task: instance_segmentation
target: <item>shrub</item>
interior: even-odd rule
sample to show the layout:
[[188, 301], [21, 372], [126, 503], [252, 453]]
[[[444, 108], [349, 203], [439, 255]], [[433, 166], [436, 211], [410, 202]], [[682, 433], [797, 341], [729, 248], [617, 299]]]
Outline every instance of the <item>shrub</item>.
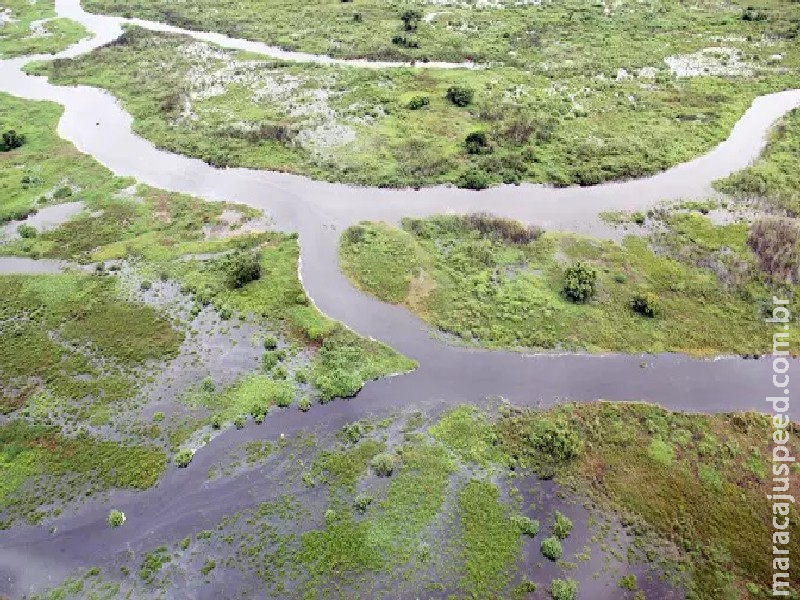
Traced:
[[290, 394], [279, 394], [275, 399], [276, 405], [281, 408], [285, 408], [291, 405], [293, 398]]
[[373, 501], [373, 497], [368, 494], [359, 494], [354, 501], [354, 506], [357, 511], [361, 513], [366, 512], [367, 508]]
[[404, 29], [407, 31], [415, 31], [417, 28], [422, 15], [419, 11], [415, 10], [406, 10], [401, 16], [400, 18], [404, 25]]
[[249, 251], [237, 251], [227, 257], [224, 264], [224, 269], [227, 286], [232, 289], [238, 289], [251, 282], [259, 279], [261, 275], [260, 256], [255, 252]]
[[347, 441], [354, 444], [361, 440], [365, 433], [364, 427], [362, 423], [358, 421], [344, 425], [342, 429], [342, 435]]
[[472, 103], [474, 96], [474, 92], [471, 88], [460, 86], [452, 86], [447, 90], [446, 95], [447, 99], [453, 104], [459, 107], [466, 107]]
[[107, 522], [109, 526], [115, 528], [121, 526], [125, 521], [125, 517], [124, 513], [116, 509], [112, 509], [109, 513], [107, 518]]
[[461, 174], [457, 182], [458, 187], [467, 189], [480, 190], [488, 188], [491, 184], [491, 178], [485, 171], [478, 169], [470, 169]]
[[271, 374], [272, 378], [277, 381], [282, 381], [287, 379], [288, 373], [286, 367], [280, 364], [272, 369]]
[[553, 600], [573, 600], [577, 597], [578, 583], [573, 580], [565, 580], [556, 579], [552, 580], [548, 591]]
[[211, 393], [215, 391], [215, 385], [211, 376], [207, 376], [201, 384], [201, 390], [204, 392]]
[[236, 416], [233, 422], [236, 429], [243, 429], [246, 423], [246, 417], [242, 415], [237, 415], [239, 416]]
[[419, 43], [415, 40], [402, 35], [396, 35], [392, 37], [392, 43], [403, 47], [408, 48], [414, 49], [419, 48]]
[[267, 350], [275, 350], [278, 346], [278, 342], [277, 338], [273, 335], [268, 335], [264, 341], [264, 348]]
[[581, 447], [580, 440], [576, 432], [564, 424], [547, 421], [537, 421], [528, 434], [530, 443], [535, 451], [557, 462], [565, 462], [574, 458], [579, 454]]
[[409, 102], [407, 106], [409, 110], [417, 110], [429, 105], [430, 104], [430, 100], [428, 96], [414, 96]]
[[555, 511], [554, 519], [554, 523], [552, 528], [552, 532], [554, 536], [562, 540], [568, 537], [573, 527], [572, 521], [567, 517], [558, 511]]
[[263, 352], [261, 362], [262, 362], [262, 366], [266, 371], [270, 371], [280, 362], [281, 358], [281, 354], [279, 351], [271, 350]]
[[177, 452], [174, 457], [174, 463], [180, 468], [185, 468], [191, 463], [193, 456], [193, 452], [188, 449], [182, 449]]
[[31, 239], [36, 237], [38, 233], [35, 227], [30, 225], [22, 224], [17, 227], [17, 232], [20, 237], [24, 239]]
[[295, 382], [303, 384], [308, 383], [310, 376], [309, 371], [306, 367], [301, 367], [296, 370], [294, 376]]
[[24, 135], [18, 133], [14, 130], [10, 130], [2, 133], [2, 140], [0, 143], [0, 151], [10, 151], [19, 148], [25, 143], [26, 139]]
[[373, 457], [370, 463], [370, 465], [376, 474], [381, 477], [387, 477], [391, 476], [395, 468], [395, 459], [393, 455], [388, 453], [380, 453]]
[[153, 414], [153, 421], [157, 423], [161, 422], [165, 419], [165, 415], [163, 412], [159, 411]]
[[212, 416], [211, 423], [212, 428], [216, 430], [222, 429], [221, 428], [224, 422], [222, 416], [217, 414], [217, 415]]
[[563, 550], [560, 542], [558, 538], [552, 536], [543, 540], [540, 547], [542, 555], [546, 558], [552, 561], [556, 561], [561, 557]]
[[653, 292], [639, 292], [634, 295], [630, 304], [632, 310], [637, 313], [650, 318], [655, 317], [658, 312], [658, 298]]
[[636, 590], [636, 577], [633, 573], [620, 578], [618, 582], [619, 588], [626, 589], [632, 591]]
[[512, 522], [522, 534], [530, 537], [534, 537], [538, 534], [540, 526], [539, 521], [523, 515], [516, 515], [512, 517]]
[[302, 412], [306, 412], [310, 410], [311, 406], [311, 401], [308, 396], [302, 396], [298, 402], [298, 407]]
[[591, 267], [580, 262], [578, 262], [566, 269], [565, 274], [564, 292], [567, 297], [575, 302], [585, 302], [591, 299], [594, 295], [596, 291], [596, 286], [597, 272]]
[[467, 153], [474, 155], [491, 153], [491, 148], [486, 133], [482, 131], [476, 131], [468, 134], [465, 139], [465, 148]]

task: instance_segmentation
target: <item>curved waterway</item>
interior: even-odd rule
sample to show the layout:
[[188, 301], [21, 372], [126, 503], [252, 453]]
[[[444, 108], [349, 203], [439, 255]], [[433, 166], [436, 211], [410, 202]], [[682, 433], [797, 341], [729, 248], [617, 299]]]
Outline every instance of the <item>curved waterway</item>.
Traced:
[[[336, 237], [346, 226], [365, 219], [397, 222], [401, 217], [483, 210], [551, 228], [593, 233], [599, 212], [611, 210], [646, 210], [663, 200], [700, 199], [712, 193], [711, 182], [746, 166], [762, 151], [770, 124], [800, 104], [800, 89], [759, 97], [736, 125], [728, 139], [706, 155], [649, 178], [588, 188], [555, 189], [538, 185], [503, 186], [479, 192], [440, 187], [418, 190], [379, 190], [313, 181], [305, 177], [244, 169], [217, 169], [197, 160], [159, 150], [131, 132], [131, 117], [110, 94], [88, 86], [59, 87], [21, 72], [24, 65], [39, 56], [0, 61], [0, 90], [23, 98], [53, 101], [65, 107], [58, 133], [116, 173], [159, 188], [194, 195], [208, 200], [244, 203], [268, 212], [281, 229], [300, 232], [301, 274], [305, 288], [321, 310], [362, 334], [385, 342], [421, 363], [416, 372], [369, 383], [355, 399], [315, 407], [309, 414], [285, 410], [272, 413], [263, 426], [228, 431], [198, 453], [189, 469], [179, 472], [171, 468], [159, 486], [139, 494], [114, 492], [113, 502], [132, 522], [147, 523], [147, 528], [125, 527], [116, 530], [105, 527], [102, 503], [59, 518], [53, 534], [45, 527], [17, 527], [0, 535], [0, 591], [17, 596], [26, 592], [29, 584], [56, 583], [72, 569], [97, 563], [127, 547], [145, 548], [182, 537], [196, 528], [274, 491], [276, 481], [243, 477], [210, 485], [206, 480], [207, 469], [243, 440], [271, 438], [303, 429], [331, 430], [358, 418], [387, 414], [400, 407], [435, 413], [458, 402], [491, 403], [488, 397], [503, 396], [516, 403], [545, 406], [559, 400], [648, 400], [674, 410], [703, 411], [763, 410], [771, 385], [771, 361], [731, 359], [702, 360], [680, 355], [641, 356], [564, 354], [540, 355], [451, 347], [435, 337], [426, 325], [403, 308], [384, 304], [354, 289], [337, 268]], [[78, 0], [56, 0], [57, 14], [81, 22], [95, 37], [80, 42], [57, 56], [75, 57], [119, 37], [126, 22], [157, 30], [181, 33], [228, 47], [285, 59], [372, 68], [408, 65], [348, 61], [285, 51], [262, 44], [143, 21], [89, 14], [82, 10]], [[0, 272], [57, 272], [64, 264], [3, 258]], [[430, 63], [416, 67], [472, 67]]]
[[[367, 387], [361, 396], [372, 396], [372, 390], [389, 387], [392, 400], [401, 405], [411, 397], [444, 398], [460, 402], [488, 395], [502, 395], [516, 402], [560, 399], [648, 399], [672, 409], [718, 411], [765, 408], [763, 398], [771, 381], [769, 361], [731, 358], [712, 361], [669, 355], [642, 358], [637, 356], [529, 355], [513, 352], [474, 350], [450, 346], [432, 336], [430, 328], [405, 309], [385, 304], [355, 290], [341, 273], [336, 260], [336, 239], [343, 228], [364, 219], [397, 222], [401, 217], [482, 210], [552, 228], [591, 233], [600, 212], [611, 210], [645, 210], [664, 200], [703, 198], [712, 193], [711, 182], [747, 166], [763, 150], [767, 130], [777, 119], [800, 104], [800, 89], [759, 97], [732, 130], [730, 137], [707, 154], [649, 178], [585, 188], [556, 189], [540, 185], [503, 186], [479, 192], [446, 187], [392, 190], [366, 188], [315, 181], [302, 176], [245, 169], [218, 169], [201, 161], [161, 150], [131, 131], [132, 118], [111, 94], [88, 86], [61, 87], [22, 72], [23, 65], [39, 56], [0, 61], [0, 90], [23, 98], [54, 101], [65, 107], [59, 126], [60, 135], [119, 175], [131, 176], [146, 184], [207, 199], [244, 203], [268, 212], [280, 228], [300, 232], [303, 283], [320, 309], [362, 334], [381, 340], [420, 362], [417, 372]], [[276, 49], [260, 44], [141, 21], [90, 14], [83, 11], [78, 0], [56, 0], [57, 14], [81, 22], [94, 36], [75, 45], [57, 56], [74, 58], [120, 36], [123, 23], [130, 22], [275, 56]], [[326, 63], [329, 57], [290, 53], [279, 57]], [[360, 67], [366, 61], [336, 61]]]

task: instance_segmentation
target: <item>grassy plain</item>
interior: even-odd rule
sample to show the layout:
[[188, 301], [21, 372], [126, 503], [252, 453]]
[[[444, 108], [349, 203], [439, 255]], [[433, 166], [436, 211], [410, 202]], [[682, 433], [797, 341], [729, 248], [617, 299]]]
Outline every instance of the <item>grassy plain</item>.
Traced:
[[55, 17], [53, 2], [48, 0], [5, 0], [0, 10], [0, 59], [35, 54], [55, 54], [87, 36], [87, 33], [83, 26], [69, 19]]
[[[369, 69], [283, 62], [215, 47], [183, 36], [154, 33], [132, 27], [121, 39], [84, 57], [30, 67], [59, 84], [85, 83], [107, 89], [120, 99], [134, 118], [135, 131], [160, 146], [222, 166], [242, 166], [306, 174], [316, 178], [377, 186], [412, 186], [449, 183], [472, 188], [523, 181], [586, 185], [647, 175], [695, 157], [723, 140], [754, 98], [764, 93], [798, 86], [798, 50], [790, 43], [791, 15], [797, 4], [789, 3], [784, 11], [770, 11], [768, 21], [749, 22], [736, 17], [715, 18], [725, 25], [663, 33], [676, 47], [659, 42], [650, 33], [632, 42], [615, 19], [577, 19], [586, 11], [573, 10], [573, 22], [595, 30], [594, 37], [626, 37], [624, 52], [612, 44], [616, 58], [604, 56], [598, 45], [551, 40], [544, 55], [520, 68], [507, 64], [472, 70]], [[474, 94], [467, 106], [458, 106], [447, 97], [453, 87], [470, 89]], [[466, 137], [477, 132], [485, 134], [484, 144], [470, 147]], [[565, 25], [558, 33], [573, 31]]]
[[[767, 305], [773, 288], [765, 282], [750, 244], [747, 223], [716, 225], [699, 212], [680, 212], [649, 217], [659, 225], [649, 239], [628, 235], [621, 244], [556, 232], [535, 234], [535, 239], [519, 243], [502, 237], [500, 225], [481, 232], [480, 219], [450, 216], [404, 221], [402, 229], [383, 224], [365, 223], [349, 228], [341, 238], [339, 252], [343, 270], [357, 286], [385, 301], [406, 305], [437, 328], [460, 337], [464, 342], [496, 347], [523, 347], [638, 352], [678, 351], [702, 355], [721, 353], [761, 353], [770, 350], [771, 334], [759, 307]], [[597, 273], [596, 297], [587, 303], [573, 302], [564, 293], [566, 269], [580, 261]], [[650, 294], [656, 298], [657, 312], [652, 318], [638, 313], [631, 306], [635, 295]]]

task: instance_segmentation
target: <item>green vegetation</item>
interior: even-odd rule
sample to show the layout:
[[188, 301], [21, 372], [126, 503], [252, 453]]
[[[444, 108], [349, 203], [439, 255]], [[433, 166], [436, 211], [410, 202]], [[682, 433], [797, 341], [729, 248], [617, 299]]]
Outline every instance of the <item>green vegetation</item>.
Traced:
[[572, 529], [573, 525], [572, 521], [560, 512], [556, 511], [554, 515], [554, 522], [551, 531], [554, 536], [559, 539], [562, 540], [566, 539], [569, 535]]
[[575, 600], [577, 596], [578, 585], [576, 581], [572, 580], [564, 580], [556, 579], [551, 582], [548, 590], [549, 594], [553, 600]]
[[[485, 58], [492, 61], [490, 69], [373, 69], [287, 62], [221, 49], [181, 36], [130, 28], [122, 38], [88, 55], [31, 68], [61, 84], [86, 83], [110, 90], [134, 117], [134, 129], [157, 145], [222, 166], [242, 166], [306, 174], [316, 178], [379, 186], [416, 186], [448, 183], [478, 189], [504, 182], [528, 181], [586, 185], [642, 176], [693, 158], [721, 141], [757, 95], [798, 86], [799, 52], [794, 41], [799, 8], [787, 0], [763, 0], [770, 5], [767, 21], [744, 21], [738, 4], [723, 12], [704, 0], [690, 8], [653, 0], [617, 7], [607, 16], [602, 5], [571, 0], [553, 5], [471, 9], [449, 6], [447, 11], [426, 11], [434, 22], [419, 21], [413, 31], [405, 31], [401, 9], [371, 1], [356, 22], [350, 3], [315, 2], [298, 10], [282, 4], [230, 3], [188, 17], [189, 4], [139, 2], [133, 6], [102, 0], [91, 3], [98, 9], [142, 14], [201, 28], [216, 27], [258, 37], [263, 27], [316, 10], [290, 31], [299, 38], [281, 44], [343, 54], [373, 55], [367, 47], [349, 51], [337, 42], [329, 49], [331, 31], [345, 28], [374, 41], [378, 22], [392, 25], [373, 56]], [[324, 48], [319, 48], [309, 28], [324, 22]], [[252, 21], [253, 12], [267, 9], [271, 18]], [[475, 18], [481, 23], [478, 32], [468, 28]], [[329, 11], [346, 13], [319, 21]], [[453, 35], [452, 45], [438, 45]]]
[[[770, 552], [771, 513], [765, 497], [772, 483], [765, 470], [753, 470], [748, 465], [766, 460], [771, 456], [770, 436], [771, 420], [767, 415], [745, 414], [705, 416], [674, 413], [646, 404], [619, 404], [602, 402], [594, 404], [563, 405], [544, 412], [531, 410], [503, 417], [497, 424], [504, 451], [517, 458], [518, 463], [540, 470], [541, 452], [532, 442], [544, 422], [553, 424], [551, 428], [567, 427], [584, 442], [578, 454], [553, 472], [558, 481], [594, 495], [601, 505], [613, 508], [640, 533], [647, 531], [674, 543], [690, 576], [687, 597], [724, 597], [749, 581], [771, 586], [770, 563], [756, 559], [760, 552]], [[790, 555], [800, 557], [800, 543], [791, 546]], [[791, 426], [790, 439], [795, 435], [796, 426]], [[793, 526], [800, 534], [800, 525]]]
[[464, 486], [458, 496], [459, 506], [459, 517], [463, 534], [466, 589], [473, 589], [477, 597], [488, 597], [490, 591], [501, 589], [507, 585], [512, 573], [512, 568], [521, 546], [520, 531], [509, 517], [508, 510], [500, 501], [497, 487], [489, 482], [473, 480]]
[[28, 0], [4, 0], [0, 13], [0, 59], [36, 54], [53, 54], [64, 49], [85, 37], [87, 33], [83, 26], [69, 19], [55, 17], [54, 4], [51, 0], [40, 0], [32, 2]]
[[544, 539], [541, 543], [541, 552], [544, 557], [552, 561], [555, 561], [561, 558], [562, 552], [562, 547], [558, 537], [552, 536]]
[[120, 526], [124, 523], [125, 519], [125, 515], [120, 511], [116, 509], [112, 509], [109, 513], [107, 518], [107, 522], [109, 526], [115, 528]]
[[768, 305], [777, 286], [793, 285], [800, 229], [790, 220], [778, 225], [758, 219], [750, 229], [746, 223], [715, 225], [706, 216], [693, 212], [652, 213], [651, 219], [660, 224], [648, 238], [629, 236], [620, 243], [596, 240], [569, 234], [546, 233], [506, 220], [483, 215], [449, 216], [404, 220], [401, 230], [384, 224], [362, 223], [342, 235], [339, 251], [342, 268], [357, 286], [387, 301], [405, 304], [430, 324], [467, 342], [493, 347], [523, 347], [638, 352], [676, 351], [702, 355], [722, 353], [763, 353], [771, 350], [771, 333], [757, 307]]
[[186, 468], [191, 463], [193, 456], [192, 450], [186, 449], [182, 449], [177, 452], [174, 457], [174, 463], [180, 468]]
[[81, 497], [115, 488], [145, 489], [157, 483], [165, 467], [165, 454], [156, 447], [126, 445], [97, 439], [84, 434], [73, 437], [62, 435], [56, 428], [28, 424], [23, 421], [13, 421], [0, 426], [0, 483], [0, 511], [7, 526], [17, 516], [35, 524], [51, 513], [54, 508], [40, 509], [54, 502], [79, 501]]
[[795, 217], [800, 216], [800, 173], [797, 168], [797, 157], [800, 150], [800, 109], [795, 109], [776, 125], [763, 154], [753, 165], [726, 178], [715, 183], [718, 190], [742, 198], [762, 198], [776, 209], [785, 211]]

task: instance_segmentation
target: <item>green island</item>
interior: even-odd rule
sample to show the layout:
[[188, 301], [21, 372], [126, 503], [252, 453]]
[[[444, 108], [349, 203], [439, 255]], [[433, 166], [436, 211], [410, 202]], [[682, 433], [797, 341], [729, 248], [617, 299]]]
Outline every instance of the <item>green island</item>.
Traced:
[[[196, 157], [216, 166], [242, 166], [288, 172], [383, 188], [451, 184], [478, 189], [501, 183], [544, 182], [562, 185], [593, 185], [609, 180], [629, 179], [657, 172], [705, 153], [728, 136], [733, 125], [757, 96], [798, 86], [797, 3], [769, 2], [770, 6], [749, 19], [748, 7], [734, 3], [722, 13], [710, 2], [686, 9], [675, 3], [655, 2], [631, 11], [625, 2], [608, 16], [601, 3], [549, 2], [547, 5], [496, 9], [447, 9], [445, 22], [419, 20], [417, 33], [430, 30], [442, 44], [443, 54], [430, 57], [460, 59], [445, 50], [449, 45], [438, 35], [450, 32], [464, 40], [479, 40], [503, 56], [479, 53], [465, 55], [488, 61], [489, 69], [368, 68], [293, 62], [224, 49], [188, 37], [129, 27], [121, 38], [82, 57], [29, 66], [31, 72], [47, 75], [55, 84], [87, 84], [108, 89], [134, 117], [134, 131], [165, 149]], [[198, 29], [217, 29], [213, 20], [219, 18], [236, 27], [225, 15], [233, 4], [205, 12], [201, 3], [94, 4], [97, 8], [165, 19]], [[369, 3], [369, 10], [390, 14], [396, 25], [401, 26], [402, 7], [374, 7], [375, 2], [320, 2], [291, 10], [286, 18], [303, 19], [304, 27], [288, 29], [310, 44], [309, 28], [327, 11], [352, 12]], [[380, 36], [371, 19], [345, 26], [361, 35]], [[249, 21], [256, 28], [276, 26], [280, 19]], [[185, 21], [184, 11], [198, 11], [198, 20]], [[700, 35], [686, 36], [689, 18]], [[464, 33], [446, 19], [464, 20]], [[487, 19], [496, 24], [485, 32], [479, 22]], [[507, 43], [525, 50], [500, 50]], [[513, 20], [520, 10], [526, 13], [524, 21]], [[237, 4], [236, 19], [247, 18]], [[307, 11], [316, 13], [314, 19], [301, 16]], [[437, 6], [421, 11], [432, 16]], [[269, 8], [286, 11], [288, 4]]]
[[43, 0], [4, 0], [0, 10], [0, 59], [36, 54], [54, 54], [87, 37], [88, 33], [81, 25], [72, 20], [55, 16], [53, 3]]

